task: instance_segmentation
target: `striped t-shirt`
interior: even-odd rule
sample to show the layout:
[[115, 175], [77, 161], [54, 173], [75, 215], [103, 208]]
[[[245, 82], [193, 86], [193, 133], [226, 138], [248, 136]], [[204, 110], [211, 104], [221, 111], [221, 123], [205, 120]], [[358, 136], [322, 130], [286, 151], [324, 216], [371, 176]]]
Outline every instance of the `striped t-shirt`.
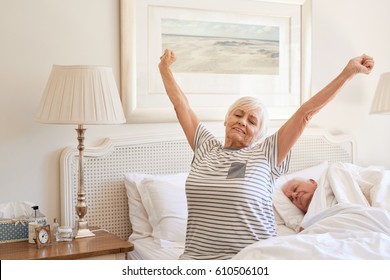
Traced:
[[195, 139], [195, 152], [193, 161], [191, 165], [191, 170], [186, 182], [186, 191], [188, 206], [188, 217], [185, 249], [181, 259], [229, 259], [245, 247], [257, 241], [271, 237], [276, 235], [275, 223], [272, 205], [272, 198], [274, 182], [279, 176], [288, 170], [290, 153], [279, 167], [277, 163], [277, 133], [268, 137], [262, 142], [250, 147], [239, 149], [224, 148], [222, 143], [200, 124], [197, 129]]

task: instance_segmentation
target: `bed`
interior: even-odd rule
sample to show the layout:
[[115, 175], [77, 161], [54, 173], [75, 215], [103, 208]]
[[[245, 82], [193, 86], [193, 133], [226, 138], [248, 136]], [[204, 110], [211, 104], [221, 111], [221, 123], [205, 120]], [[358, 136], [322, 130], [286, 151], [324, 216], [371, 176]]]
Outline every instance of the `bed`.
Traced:
[[[184, 250], [186, 215], [186, 205], [184, 184], [192, 158], [192, 153], [182, 132], [176, 132], [138, 134], [131, 137], [106, 138], [99, 146], [84, 149], [84, 180], [88, 209], [86, 217], [90, 225], [97, 226], [113, 233], [125, 240], [131, 241], [135, 246], [134, 251], [129, 253], [128, 259], [155, 259], [166, 260], [177, 259]], [[390, 201], [390, 192], [384, 181], [380, 183], [385, 187], [377, 195], [382, 197], [379, 207], [371, 207], [374, 211], [368, 211], [363, 204], [352, 207], [347, 203], [340, 203], [331, 209], [316, 209], [309, 218], [303, 216], [281, 192], [280, 186], [291, 177], [313, 178], [320, 181], [331, 165], [336, 164], [354, 168], [355, 144], [352, 138], [347, 135], [332, 135], [321, 129], [309, 128], [292, 149], [289, 174], [282, 176], [277, 182], [274, 197], [274, 207], [278, 236], [265, 241], [260, 241], [244, 249], [236, 255], [235, 259], [381, 259], [390, 259], [390, 219], [387, 201]], [[61, 224], [73, 225], [77, 219], [75, 205], [77, 200], [78, 154], [76, 147], [67, 147], [62, 152], [60, 162], [61, 186]], [[381, 175], [390, 180], [390, 175], [381, 170]], [[305, 230], [299, 233], [299, 227], [305, 221]], [[319, 210], [326, 210], [326, 218], [318, 220], [324, 212]], [[342, 225], [338, 225], [335, 221], [342, 221]], [[367, 223], [360, 224], [365, 218]], [[347, 225], [351, 230], [345, 231]], [[332, 248], [343, 248], [336, 251]], [[222, 138], [223, 134], [216, 132]]]

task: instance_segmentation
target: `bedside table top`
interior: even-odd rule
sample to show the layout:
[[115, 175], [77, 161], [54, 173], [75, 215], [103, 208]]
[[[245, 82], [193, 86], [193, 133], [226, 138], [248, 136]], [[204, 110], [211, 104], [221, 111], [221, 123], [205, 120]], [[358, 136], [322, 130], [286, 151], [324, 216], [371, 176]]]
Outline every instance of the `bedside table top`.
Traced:
[[55, 241], [45, 247], [38, 249], [35, 244], [28, 243], [28, 241], [20, 241], [0, 244], [0, 260], [18, 260], [41, 259], [77, 259], [93, 257], [111, 254], [125, 253], [133, 250], [135, 246], [131, 243], [123, 240], [115, 235], [100, 229], [96, 229], [92, 232], [97, 236], [75, 239], [68, 242], [59, 242]]

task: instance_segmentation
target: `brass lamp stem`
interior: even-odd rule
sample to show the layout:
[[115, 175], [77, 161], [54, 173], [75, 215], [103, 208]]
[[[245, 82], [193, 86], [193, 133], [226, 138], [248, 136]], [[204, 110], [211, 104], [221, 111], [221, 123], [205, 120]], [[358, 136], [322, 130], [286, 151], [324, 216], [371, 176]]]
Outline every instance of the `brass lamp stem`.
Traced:
[[79, 156], [78, 189], [76, 209], [77, 214], [79, 219], [78, 220], [77, 233], [75, 237], [76, 238], [95, 236], [88, 228], [88, 222], [84, 218], [87, 212], [87, 207], [85, 199], [84, 180], [84, 167], [83, 163], [84, 145], [84, 141], [85, 137], [84, 136], [85, 130], [82, 125], [79, 124], [77, 130], [76, 128], [77, 133], [78, 145]]

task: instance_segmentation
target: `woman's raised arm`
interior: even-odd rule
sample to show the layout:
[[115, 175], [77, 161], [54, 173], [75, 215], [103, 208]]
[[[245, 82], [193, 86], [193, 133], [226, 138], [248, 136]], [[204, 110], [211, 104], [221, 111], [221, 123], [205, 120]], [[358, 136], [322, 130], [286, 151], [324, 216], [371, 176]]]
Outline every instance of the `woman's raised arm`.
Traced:
[[278, 131], [278, 163], [280, 164], [285, 158], [302, 133], [304, 129], [312, 117], [316, 113], [333, 99], [347, 81], [348, 81], [354, 76], [359, 73], [369, 74], [374, 66], [374, 61], [372, 57], [365, 55], [364, 55], [351, 59], [340, 74], [324, 88], [301, 106], [294, 114]]
[[160, 58], [159, 68], [160, 72], [166, 92], [174, 108], [179, 122], [186, 136], [188, 143], [194, 151], [194, 139], [197, 127], [199, 123], [199, 119], [191, 108], [187, 98], [177, 83], [171, 70], [170, 67], [176, 60], [175, 54], [170, 50], [165, 50], [163, 54]]

